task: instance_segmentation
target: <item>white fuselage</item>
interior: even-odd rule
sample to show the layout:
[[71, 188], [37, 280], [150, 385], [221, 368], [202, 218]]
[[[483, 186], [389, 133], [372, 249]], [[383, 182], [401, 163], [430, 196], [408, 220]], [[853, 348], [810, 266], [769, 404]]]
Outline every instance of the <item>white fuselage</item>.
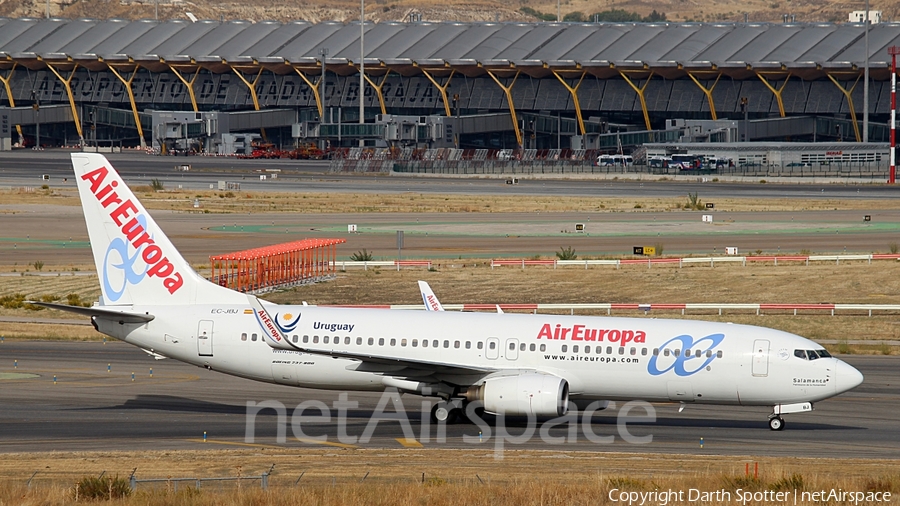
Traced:
[[[800, 336], [761, 327], [689, 320], [513, 314], [437, 312], [266, 305], [287, 340], [312, 353], [271, 348], [264, 339], [263, 331], [248, 305], [135, 306], [130, 311], [157, 315], [154, 321], [141, 325], [97, 320], [100, 331], [140, 347], [180, 361], [250, 379], [302, 387], [345, 390], [383, 390], [392, 372], [405, 370], [410, 362], [481, 369], [492, 372], [468, 372], [440, 380], [460, 387], [475, 384], [485, 376], [531, 370], [565, 378], [573, 399], [668, 401], [744, 405], [771, 405], [819, 401], [855, 387], [862, 379], [858, 371], [842, 361], [831, 357], [810, 360], [796, 356], [795, 350], [816, 350], [822, 347]], [[377, 364], [329, 356], [343, 353], [381, 357]], [[384, 364], [384, 357], [396, 357], [397, 365]]]

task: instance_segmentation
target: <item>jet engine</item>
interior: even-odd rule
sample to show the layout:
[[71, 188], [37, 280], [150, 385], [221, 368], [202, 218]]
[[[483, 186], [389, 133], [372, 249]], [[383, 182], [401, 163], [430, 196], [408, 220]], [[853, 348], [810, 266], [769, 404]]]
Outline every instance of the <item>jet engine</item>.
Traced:
[[503, 376], [486, 379], [482, 384], [469, 387], [465, 396], [468, 401], [482, 401], [486, 413], [511, 415], [562, 416], [568, 411], [569, 390], [567, 380], [556, 376], [538, 373], [527, 373], [513, 376]]

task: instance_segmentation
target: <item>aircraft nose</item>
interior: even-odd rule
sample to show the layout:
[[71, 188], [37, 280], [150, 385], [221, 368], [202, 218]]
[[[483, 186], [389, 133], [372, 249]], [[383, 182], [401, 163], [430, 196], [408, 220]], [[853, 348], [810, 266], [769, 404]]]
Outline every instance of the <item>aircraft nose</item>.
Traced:
[[864, 378], [862, 374], [857, 369], [843, 361], [836, 358], [835, 385], [836, 393], [839, 394], [850, 390], [856, 387], [862, 383]]

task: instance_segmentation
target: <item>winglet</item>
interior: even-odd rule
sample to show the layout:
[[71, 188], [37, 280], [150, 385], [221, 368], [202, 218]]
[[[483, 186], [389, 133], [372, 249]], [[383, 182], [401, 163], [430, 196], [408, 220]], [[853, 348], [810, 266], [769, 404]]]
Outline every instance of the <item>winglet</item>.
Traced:
[[298, 348], [290, 343], [288, 336], [279, 329], [276, 321], [271, 317], [258, 298], [252, 295], [247, 295], [247, 299], [251, 306], [255, 316], [265, 336], [265, 341], [271, 348], [286, 350], [298, 350]]
[[443, 307], [427, 282], [419, 280], [418, 283], [421, 295], [422, 296], [426, 311], [444, 311]]

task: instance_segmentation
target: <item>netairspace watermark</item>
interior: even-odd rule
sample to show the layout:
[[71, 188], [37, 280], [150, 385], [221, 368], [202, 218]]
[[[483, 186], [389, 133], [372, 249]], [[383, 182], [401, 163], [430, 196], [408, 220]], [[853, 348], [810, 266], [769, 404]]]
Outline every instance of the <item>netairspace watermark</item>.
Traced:
[[751, 504], [793, 505], [797, 504], [822, 503], [866, 504], [891, 502], [892, 493], [883, 491], [851, 491], [835, 488], [826, 490], [752, 491], [742, 489], [732, 490], [723, 489], [711, 490], [702, 490], [693, 488], [681, 490], [630, 491], [614, 488], [608, 492], [608, 501], [626, 506], [666, 506], [678, 504], [702, 503], [733, 504], [744, 506]]
[[[432, 398], [424, 398], [419, 407], [422, 415], [411, 421], [400, 395], [395, 389], [384, 390], [361, 434], [351, 434], [347, 427], [360, 424], [358, 418], [349, 416], [349, 411], [359, 409], [359, 402], [349, 400], [347, 393], [341, 393], [331, 406], [320, 400], [309, 400], [299, 403], [289, 417], [287, 407], [278, 400], [248, 401], [246, 407], [245, 442], [254, 443], [256, 436], [256, 421], [259, 414], [273, 409], [277, 417], [276, 438], [277, 443], [286, 443], [288, 424], [294, 437], [300, 441], [335, 442], [329, 435], [310, 435], [305, 433], [325, 424], [336, 425], [336, 442], [347, 445], [366, 444], [371, 441], [380, 422], [398, 424], [405, 439], [426, 443], [432, 442], [440, 444], [447, 442], [447, 421], [432, 422], [430, 414], [437, 401]], [[502, 459], [505, 446], [526, 444], [536, 437], [547, 445], [561, 445], [577, 443], [581, 439], [592, 443], [608, 445], [614, 443], [617, 435], [622, 441], [632, 444], [650, 444], [653, 438], [652, 434], [637, 436], [630, 431], [629, 424], [650, 424], [656, 421], [655, 407], [644, 401], [631, 401], [622, 405], [616, 414], [616, 435], [599, 433], [594, 430], [594, 417], [600, 410], [611, 411], [618, 409], [614, 401], [594, 401], [579, 412], [574, 404], [570, 402], [567, 414], [551, 419], [539, 419], [535, 415], [508, 417], [502, 412], [492, 416], [493, 422], [489, 424], [481, 417], [483, 405], [479, 400], [460, 404], [460, 416], [471, 421], [472, 425], [461, 437], [465, 444], [493, 444], [495, 459]], [[564, 430], [566, 434], [554, 435], [550, 433], [556, 429]]]

